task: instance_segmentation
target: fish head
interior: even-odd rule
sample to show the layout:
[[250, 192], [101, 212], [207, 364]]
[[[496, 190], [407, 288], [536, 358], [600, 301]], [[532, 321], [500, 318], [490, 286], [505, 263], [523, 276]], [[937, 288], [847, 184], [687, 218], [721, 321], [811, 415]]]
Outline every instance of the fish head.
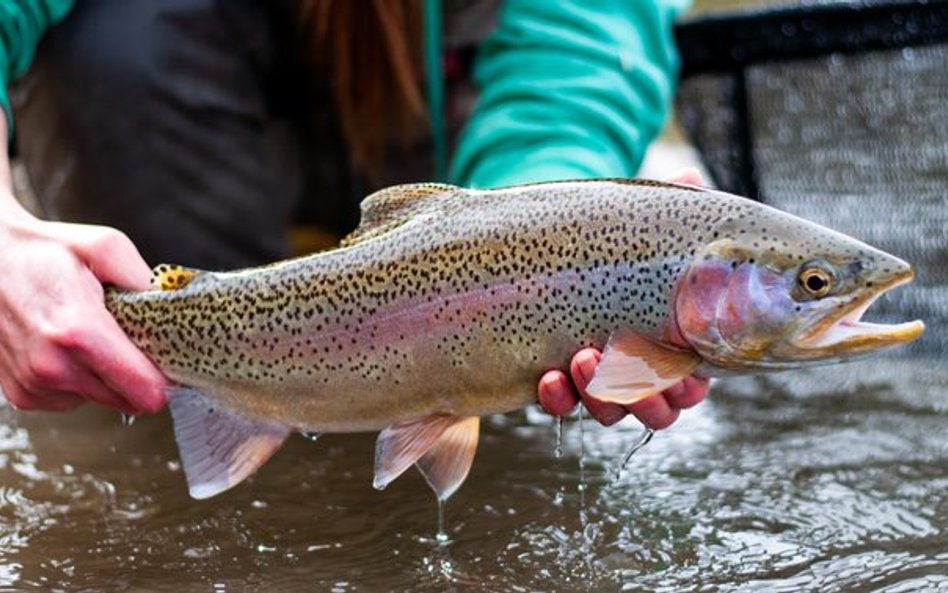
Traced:
[[727, 372], [755, 372], [831, 363], [909, 342], [920, 336], [925, 326], [919, 321], [890, 325], [863, 322], [862, 315], [884, 292], [911, 281], [914, 275], [909, 263], [845, 235], [755, 203], [751, 214], [729, 220], [717, 232], [718, 238], [699, 250], [676, 287], [674, 322], [678, 340], [682, 340], [713, 368]]

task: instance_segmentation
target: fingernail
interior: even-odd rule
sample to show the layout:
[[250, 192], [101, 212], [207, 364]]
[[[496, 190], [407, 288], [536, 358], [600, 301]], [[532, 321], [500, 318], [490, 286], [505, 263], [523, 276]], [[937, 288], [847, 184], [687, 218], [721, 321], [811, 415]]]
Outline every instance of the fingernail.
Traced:
[[555, 392], [563, 388], [564, 386], [564, 380], [562, 376], [545, 376], [542, 380], [542, 384], [548, 391]]
[[582, 378], [584, 382], [588, 384], [591, 380], [595, 372], [596, 362], [588, 359], [583, 361], [578, 365], [578, 369]]

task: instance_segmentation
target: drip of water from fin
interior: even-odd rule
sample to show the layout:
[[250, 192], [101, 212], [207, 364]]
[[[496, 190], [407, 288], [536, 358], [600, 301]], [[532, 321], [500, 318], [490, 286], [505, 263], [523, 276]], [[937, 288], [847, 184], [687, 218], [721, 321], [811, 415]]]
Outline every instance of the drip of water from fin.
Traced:
[[121, 413], [122, 420], [122, 424], [127, 427], [132, 426], [136, 420], [136, 416], [131, 414]]
[[614, 475], [614, 481], [618, 481], [620, 479], [622, 471], [623, 471], [634, 454], [650, 442], [655, 433], [653, 429], [646, 427], [640, 436], [628, 449]]
[[437, 505], [438, 503], [438, 530], [435, 537], [436, 542], [440, 545], [448, 544], [449, 538], [445, 531], [444, 510], [444, 501], [438, 498]]
[[316, 442], [322, 435], [324, 433], [318, 432], [301, 432], [300, 434], [306, 439], [312, 442]]
[[562, 438], [564, 417], [558, 415], [555, 420], [555, 440], [554, 457], [559, 460], [563, 455]]
[[588, 487], [585, 472], [585, 431], [583, 407], [580, 405], [578, 418], [580, 433], [579, 476], [579, 483], [577, 487], [579, 494], [579, 526], [580, 548], [588, 576], [593, 576], [594, 568], [592, 561], [594, 557], [593, 546], [595, 538], [594, 527], [591, 522], [587, 505], [586, 494]]
[[[580, 440], [579, 438], [580, 450], [578, 459], [579, 471], [579, 482], [577, 489], [581, 494], [584, 493], [587, 487], [585, 475], [585, 440], [584, 417], [583, 407], [580, 405], [577, 421], [579, 425], [580, 433]], [[584, 509], [585, 498], [581, 495], [581, 505]]]

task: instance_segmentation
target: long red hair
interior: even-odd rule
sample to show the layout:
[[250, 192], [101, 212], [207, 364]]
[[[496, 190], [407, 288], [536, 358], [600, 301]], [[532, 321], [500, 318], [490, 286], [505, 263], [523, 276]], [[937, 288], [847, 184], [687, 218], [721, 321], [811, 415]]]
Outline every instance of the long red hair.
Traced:
[[341, 129], [356, 165], [370, 171], [378, 167], [384, 159], [387, 145], [393, 142], [409, 142], [425, 129], [428, 121], [422, 87], [423, 56], [422, 51], [423, 17], [421, 0], [299, 0], [298, 18], [305, 37], [305, 44], [315, 70], [328, 82], [334, 105], [339, 115]]

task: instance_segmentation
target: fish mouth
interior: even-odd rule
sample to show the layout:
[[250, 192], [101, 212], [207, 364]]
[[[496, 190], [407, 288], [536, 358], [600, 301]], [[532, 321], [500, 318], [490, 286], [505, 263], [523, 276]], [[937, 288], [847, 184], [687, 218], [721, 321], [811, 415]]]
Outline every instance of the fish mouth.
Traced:
[[822, 358], [836, 354], [854, 354], [870, 352], [883, 348], [908, 343], [918, 338], [924, 331], [924, 322], [918, 320], [897, 324], [880, 324], [861, 321], [866, 310], [883, 294], [894, 288], [910, 283], [914, 277], [914, 272], [909, 268], [875, 290], [860, 298], [854, 300], [841, 310], [835, 311], [818, 321], [799, 336], [795, 341], [796, 346]]

